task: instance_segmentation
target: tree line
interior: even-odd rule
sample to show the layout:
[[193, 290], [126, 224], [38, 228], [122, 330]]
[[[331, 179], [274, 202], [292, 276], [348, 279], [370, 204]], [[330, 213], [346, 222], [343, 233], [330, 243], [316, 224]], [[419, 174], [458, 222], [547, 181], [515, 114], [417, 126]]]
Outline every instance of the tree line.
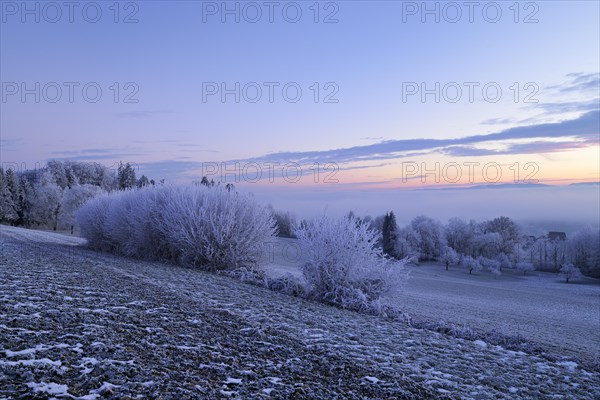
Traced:
[[155, 181], [143, 175], [137, 179], [134, 166], [129, 163], [119, 163], [116, 171], [108, 168], [100, 164], [69, 161], [59, 161], [51, 160], [44, 167], [35, 170], [17, 171], [11, 168], [4, 169], [0, 166], [0, 223], [16, 226], [56, 229], [74, 229], [74, 215], [77, 209], [88, 200], [102, 193], [157, 185]]
[[487, 270], [497, 277], [504, 268], [516, 268], [525, 274], [529, 271], [537, 270], [563, 273], [567, 281], [581, 274], [593, 277], [600, 278], [600, 230], [586, 226], [567, 239], [566, 234], [546, 235], [537, 237], [529, 235], [514, 221], [504, 216], [481, 222], [472, 220], [468, 222], [459, 218], [452, 218], [445, 225], [425, 216], [417, 216], [405, 227], [399, 227], [392, 211], [371, 221], [371, 226], [382, 233], [381, 245], [385, 254], [395, 258], [408, 258], [416, 262], [425, 261], [441, 261], [447, 269], [451, 266], [459, 266], [467, 269], [470, 274], [477, 271]]
[[[580, 274], [600, 279], [600, 230], [585, 226], [570, 237], [549, 234], [536, 237], [528, 234], [513, 220], [504, 216], [481, 222], [452, 218], [445, 225], [427, 216], [418, 216], [405, 226], [398, 226], [394, 211], [373, 218], [369, 216], [358, 218], [350, 211], [348, 217], [367, 223], [371, 229], [379, 234], [377, 244], [387, 256], [396, 259], [406, 259], [416, 264], [426, 261], [434, 261], [441, 262], [447, 270], [451, 267], [461, 267], [470, 273], [486, 270], [495, 276], [501, 275], [503, 269], [516, 269], [526, 274], [530, 271], [562, 272], [566, 279], [572, 279]], [[280, 237], [294, 237], [294, 227], [297, 223], [293, 213], [272, 210]], [[300, 221], [297, 225], [303, 225], [306, 221]]]

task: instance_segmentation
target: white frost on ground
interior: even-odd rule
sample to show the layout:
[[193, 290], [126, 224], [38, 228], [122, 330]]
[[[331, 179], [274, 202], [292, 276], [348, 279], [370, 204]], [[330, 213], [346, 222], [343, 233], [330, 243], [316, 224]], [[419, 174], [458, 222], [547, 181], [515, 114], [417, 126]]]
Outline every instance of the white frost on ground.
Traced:
[[[548, 398], [554, 395], [585, 399], [600, 398], [600, 373], [568, 359], [553, 360], [488, 344], [485, 348], [472, 341], [457, 339], [404, 324], [346, 311], [282, 295], [226, 278], [176, 266], [121, 258], [77, 248], [78, 241], [61, 235], [1, 227], [0, 271], [0, 365], [5, 373], [0, 375], [0, 397], [35, 390], [26, 385], [32, 382], [53, 382], [70, 395], [98, 399], [100, 394], [117, 398], [142, 393], [146, 396], [217, 398], [221, 396], [251, 398], [270, 396], [274, 398], [323, 396], [332, 398], [349, 384], [357, 397], [391, 398], [402, 389], [416, 398], [446, 395], [478, 399]], [[526, 296], [542, 294], [540, 287], [530, 290], [519, 287]], [[477, 283], [485, 291], [496, 283], [481, 281]], [[466, 302], [467, 309], [479, 310], [478, 302]], [[593, 305], [597, 298], [592, 295], [584, 299]], [[425, 303], [432, 301], [429, 292], [424, 292]], [[450, 299], [471, 295], [457, 292]], [[434, 286], [440, 290], [441, 280], [436, 278]], [[459, 287], [468, 288], [458, 277]], [[506, 296], [514, 296], [513, 291], [507, 289]], [[32, 358], [42, 351], [44, 358]]]
[[381, 381], [377, 378], [372, 376], [365, 376], [364, 379], [369, 382], [375, 384], [379, 383]]
[[[465, 325], [543, 343], [555, 349], [557, 353], [565, 353], [600, 361], [600, 280], [587, 278], [578, 283], [566, 284], [556, 274], [536, 272], [524, 276], [522, 272], [504, 269], [500, 277], [494, 278], [487, 271], [470, 275], [463, 269], [451, 266], [448, 272], [442, 264], [430, 262], [410, 267], [410, 278], [402, 288], [384, 299], [384, 303], [400, 308], [416, 318], [434, 322], [445, 321], [460, 326]], [[303, 259], [286, 255], [285, 249], [293, 249], [296, 245], [294, 239], [279, 238], [267, 248], [274, 249], [273, 253], [265, 252], [263, 259], [267, 273], [274, 277], [290, 274], [302, 279], [301, 267]]]
[[32, 389], [34, 393], [45, 393], [53, 395], [65, 396], [69, 397], [71, 396], [68, 392], [68, 386], [66, 385], [59, 384], [52, 382], [47, 383], [43, 382], [36, 383], [34, 382], [29, 382], [26, 386]]

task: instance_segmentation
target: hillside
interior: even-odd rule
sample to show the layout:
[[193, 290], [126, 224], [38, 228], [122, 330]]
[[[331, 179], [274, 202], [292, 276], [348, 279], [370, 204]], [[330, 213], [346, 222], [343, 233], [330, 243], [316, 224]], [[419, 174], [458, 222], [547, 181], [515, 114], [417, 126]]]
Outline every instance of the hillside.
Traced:
[[106, 397], [219, 398], [438, 398], [442, 396], [480, 399], [549, 397], [560, 394], [574, 398], [598, 398], [600, 394], [600, 373], [589, 371], [568, 360], [553, 361], [477, 341], [466, 341], [388, 321], [282, 295], [222, 277], [167, 264], [132, 260], [94, 252], [80, 247], [82, 239], [46, 232], [30, 231], [2, 226], [1, 230], [0, 287], [0, 398], [24, 398], [36, 394], [91, 399]]

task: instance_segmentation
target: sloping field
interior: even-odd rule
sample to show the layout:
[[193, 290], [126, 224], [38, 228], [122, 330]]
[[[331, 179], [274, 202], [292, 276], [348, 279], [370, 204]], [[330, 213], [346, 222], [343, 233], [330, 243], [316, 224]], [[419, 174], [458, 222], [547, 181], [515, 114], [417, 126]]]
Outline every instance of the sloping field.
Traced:
[[[402, 309], [414, 319], [429, 322], [443, 322], [478, 331], [494, 332], [538, 343], [552, 352], [558, 354], [569, 354], [593, 364], [600, 362], [600, 280], [585, 277], [567, 285], [555, 273], [531, 272], [526, 275], [514, 270], [504, 270], [501, 276], [496, 278], [486, 271], [477, 272], [470, 276], [464, 269], [452, 266], [448, 272], [440, 263], [425, 263], [418, 266], [409, 265], [410, 278], [401, 289], [384, 298], [386, 303]], [[302, 257], [297, 256], [297, 241], [290, 239], [279, 239], [265, 248], [273, 250], [265, 253], [263, 258], [271, 275], [278, 276], [288, 273], [301, 278]]]
[[403, 289], [387, 300], [391, 304], [397, 305], [410, 314], [418, 318], [433, 321], [443, 320], [458, 325], [465, 325], [481, 330], [493, 331], [539, 343], [555, 354], [571, 354], [592, 363], [600, 361], [600, 285], [598, 280], [586, 278], [567, 284], [555, 274], [535, 272], [525, 276], [518, 271], [505, 270], [500, 278], [495, 278], [485, 271], [472, 276], [457, 268], [446, 271], [442, 265], [426, 264], [417, 267], [411, 267], [411, 278]]
[[27, 398], [33, 395], [91, 399], [104, 397], [219, 398], [437, 398], [444, 396], [480, 399], [549, 398], [598, 398], [600, 394], [600, 375], [568, 360], [553, 361], [487, 344], [456, 339], [426, 330], [411, 328], [404, 323], [387, 321], [281, 295], [226, 278], [166, 264], [137, 261], [93, 252], [77, 247], [81, 240], [57, 234], [2, 227], [0, 261], [0, 398]]

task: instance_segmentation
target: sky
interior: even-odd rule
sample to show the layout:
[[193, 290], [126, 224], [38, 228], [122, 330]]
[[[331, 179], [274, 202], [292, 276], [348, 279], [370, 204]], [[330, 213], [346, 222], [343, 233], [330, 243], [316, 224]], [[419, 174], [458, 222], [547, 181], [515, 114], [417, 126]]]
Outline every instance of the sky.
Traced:
[[[140, 175], [187, 183], [205, 176], [234, 184], [277, 206], [304, 213], [351, 209], [377, 214], [389, 209], [410, 209], [407, 218], [416, 213], [439, 214], [439, 219], [463, 213], [466, 197], [482, 205], [466, 207], [479, 217], [501, 212], [524, 218], [557, 216], [598, 224], [599, 187], [566, 185], [600, 181], [600, 7], [597, 1], [484, 2], [328, 1], [267, 2], [205, 1], [71, 2], [1, 1], [0, 72], [2, 95], [0, 106], [1, 161], [5, 167], [34, 168], [51, 159], [97, 162], [113, 167], [120, 161], [134, 163]], [[474, 192], [465, 187], [507, 183], [520, 186]], [[532, 184], [553, 185], [540, 190]]]

